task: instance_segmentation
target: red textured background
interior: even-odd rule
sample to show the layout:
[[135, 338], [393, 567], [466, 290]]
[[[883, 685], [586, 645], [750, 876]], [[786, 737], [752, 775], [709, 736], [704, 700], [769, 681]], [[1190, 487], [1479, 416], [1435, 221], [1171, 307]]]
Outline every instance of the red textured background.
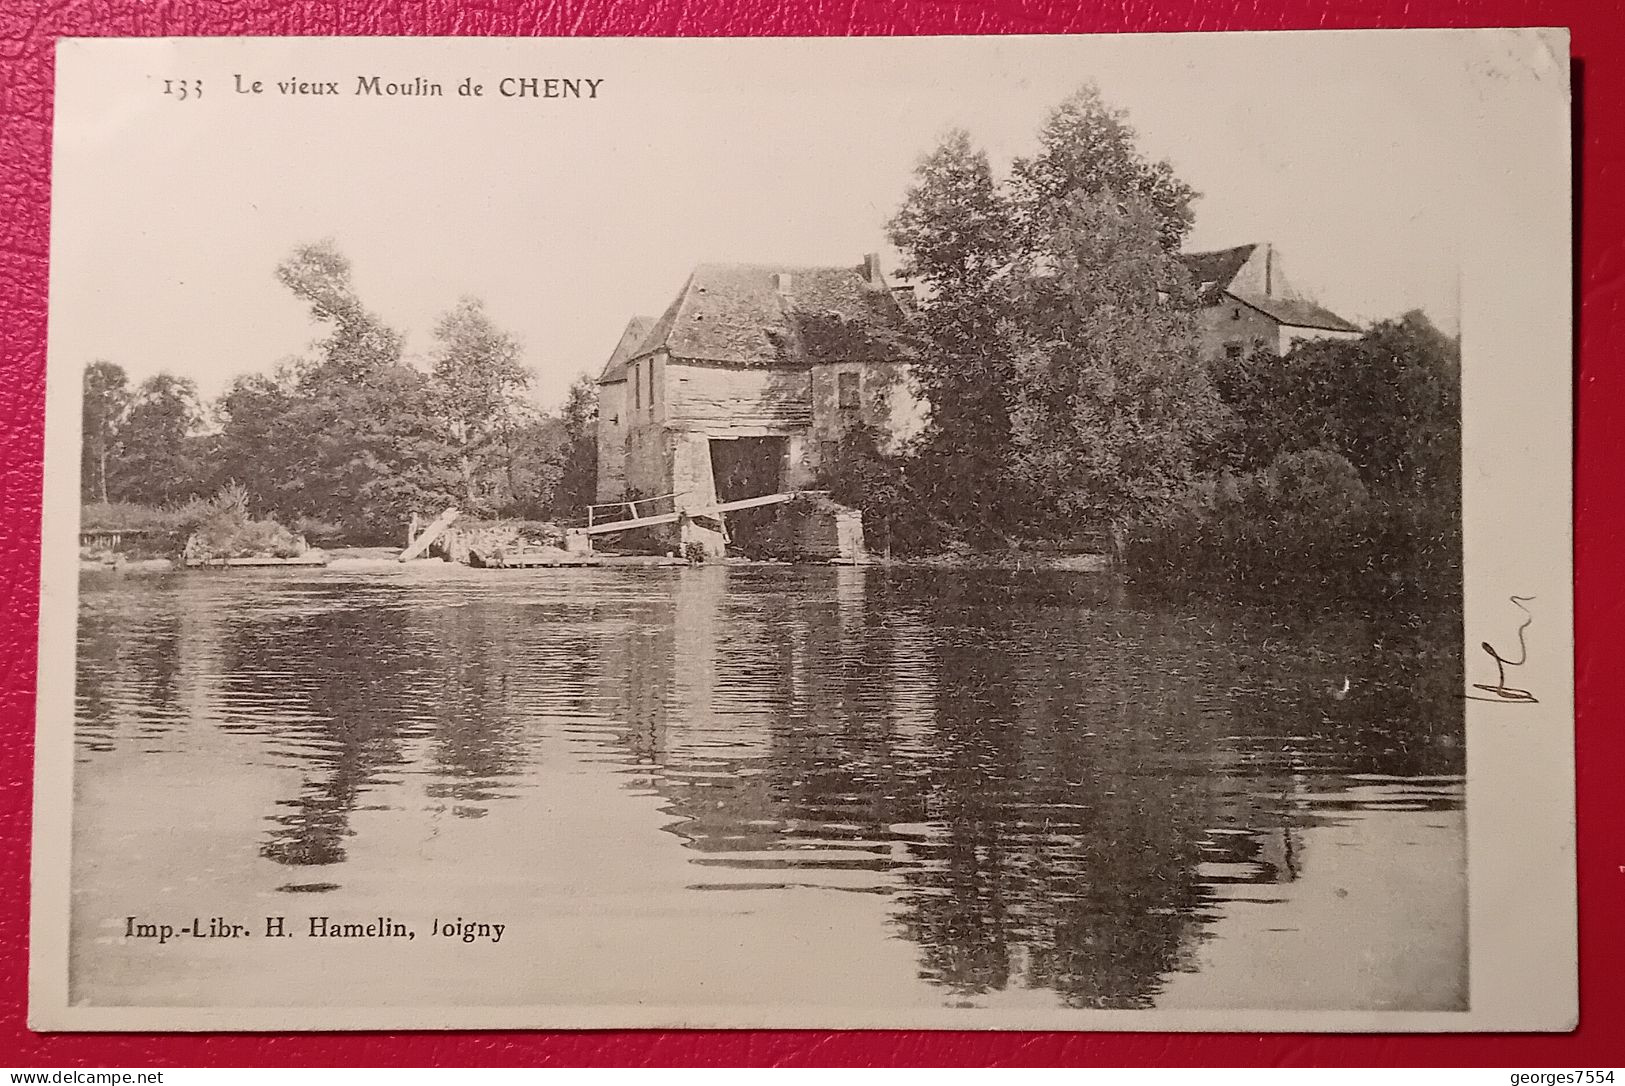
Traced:
[[[1622, 923], [1625, 726], [1620, 710], [1625, 634], [1618, 622], [1625, 596], [1625, 508], [1613, 483], [1625, 474], [1625, 380], [1619, 355], [1625, 332], [1625, 0], [1118, 0], [1094, 10], [1057, 0], [656, 0], [506, 0], [382, 2], [311, 0], [45, 2], [0, 0], [0, 1066], [766, 1064], [1382, 1064], [1598, 1067], [1625, 1064], [1625, 943]], [[1577, 581], [1578, 779], [1582, 1024], [1572, 1035], [1316, 1036], [1010, 1033], [634, 1032], [293, 1035], [35, 1035], [26, 1029], [28, 879], [46, 307], [53, 38], [60, 36], [272, 35], [883, 35], [1240, 30], [1500, 25], [1571, 26], [1576, 64], [1577, 290]]]

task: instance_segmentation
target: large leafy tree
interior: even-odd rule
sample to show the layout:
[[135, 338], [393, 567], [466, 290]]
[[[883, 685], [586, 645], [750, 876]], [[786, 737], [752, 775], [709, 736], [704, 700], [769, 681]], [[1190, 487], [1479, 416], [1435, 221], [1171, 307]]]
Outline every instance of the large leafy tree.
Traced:
[[1007, 195], [995, 181], [987, 153], [974, 146], [968, 133], [961, 129], [947, 133], [936, 148], [919, 161], [903, 203], [888, 225], [890, 240], [902, 250], [907, 261], [901, 273], [926, 285], [934, 298], [957, 300], [980, 293], [1004, 269], [1015, 250], [1011, 231], [1013, 210]]
[[439, 319], [435, 329], [436, 346], [431, 365], [434, 394], [450, 441], [457, 453], [463, 505], [470, 511], [492, 512], [504, 502], [500, 489], [505, 485], [508, 465], [504, 453], [507, 434], [517, 426], [530, 374], [521, 364], [522, 348], [512, 335], [496, 327], [479, 299], [466, 297]]
[[401, 362], [403, 337], [364, 306], [352, 286], [352, 264], [337, 248], [332, 238], [300, 246], [275, 269], [278, 281], [309, 306], [311, 319], [326, 330], [326, 336], [313, 347], [314, 377], [358, 382], [382, 368]]
[[1031, 268], [1013, 278], [1016, 311], [1021, 315], [1012, 422], [1013, 465], [1026, 491], [1046, 496], [1040, 508], [1053, 514], [1052, 529], [1077, 524], [1119, 528], [1175, 499], [1205, 467], [1211, 439], [1225, 428], [1227, 414], [1197, 357], [1192, 301], [1176, 258], [1160, 245], [1158, 211], [1142, 199], [1077, 191], [1046, 211], [1037, 233], [1044, 243]]
[[1337, 406], [1332, 412], [1331, 441], [1351, 461], [1373, 491], [1425, 500], [1435, 488], [1459, 489], [1460, 468], [1460, 353], [1457, 341], [1438, 330], [1421, 311], [1412, 311], [1395, 320], [1376, 323], [1357, 341], [1308, 343], [1298, 350], [1315, 373], [1320, 388], [1340, 388]]
[[118, 364], [98, 359], [87, 366], [83, 375], [81, 472], [81, 496], [85, 501], [110, 501], [108, 481], [109, 464], [116, 452], [120, 431], [130, 404], [131, 395], [125, 371]]
[[931, 420], [923, 436], [922, 455], [934, 466], [926, 474], [942, 518], [984, 530], [1006, 522], [1012, 493], [1008, 487], [1014, 352], [1011, 334], [1014, 316], [1006, 281], [1015, 252], [1012, 209], [1008, 196], [995, 181], [989, 159], [961, 130], [952, 132], [916, 166], [914, 181], [889, 226], [889, 237], [906, 257], [901, 273], [923, 286], [927, 300], [916, 321], [922, 348], [913, 366], [914, 378], [931, 408]]
[[1224, 417], [1197, 357], [1183, 273], [1172, 256], [1191, 225], [1194, 194], [1165, 163], [1146, 159], [1125, 116], [1089, 85], [1059, 104], [1040, 130], [1038, 151], [1015, 161], [1004, 183], [964, 132], [953, 132], [919, 164], [904, 203], [890, 224], [890, 237], [905, 255], [904, 272], [924, 285], [917, 378], [932, 410], [923, 446], [926, 488], [939, 495], [940, 515], [966, 529], [1095, 530], [1119, 523], [1177, 490], [1206, 456], [1204, 435]]
[[505, 430], [501, 436], [502, 472], [505, 494], [502, 513], [533, 520], [565, 515], [577, 508], [573, 498], [563, 493], [571, 442], [565, 422], [556, 414], [527, 407], [517, 414], [515, 425]]
[[403, 337], [364, 305], [352, 285], [350, 263], [329, 240], [297, 248], [276, 270], [276, 278], [304, 303], [321, 331], [305, 353], [268, 374], [239, 376], [212, 407], [219, 432], [204, 436], [195, 387], [168, 377], [148, 382], [125, 404], [122, 370], [100, 363], [86, 374], [86, 497], [101, 497], [100, 450], [107, 449], [109, 497], [158, 504], [236, 483], [257, 515], [269, 513], [291, 527], [337, 534], [352, 541], [394, 541], [412, 512], [437, 512], [452, 505], [477, 515], [549, 516], [570, 500], [571, 477], [590, 476], [595, 404], [576, 388], [562, 418], [536, 409], [525, 397], [528, 379], [516, 340], [495, 326], [478, 300], [465, 298], [439, 320], [428, 371], [403, 360]]
[[135, 392], [118, 434], [118, 455], [108, 469], [107, 492], [112, 500], [161, 505], [193, 497], [207, 488], [209, 471], [201, 437], [204, 414], [195, 381], [160, 373], [144, 381]]
[[1408, 617], [1459, 614], [1461, 583], [1460, 355], [1457, 340], [1443, 334], [1419, 311], [1375, 324], [1356, 339], [1302, 341], [1281, 358], [1266, 350], [1216, 367], [1216, 386], [1235, 417], [1226, 472], [1177, 515], [1161, 518], [1145, 535], [1145, 554], [1159, 577], [1177, 578], [1193, 569], [1213, 569], [1252, 591], [1287, 582], [1343, 593], [1358, 592], [1399, 605]]
[[1075, 92], [1052, 111], [1039, 133], [1039, 149], [1034, 155], [1015, 159], [1011, 177], [1012, 200], [1030, 245], [1043, 249], [1046, 223], [1052, 209], [1078, 194], [1134, 199], [1151, 217], [1157, 242], [1171, 253], [1179, 249], [1195, 220], [1192, 205], [1198, 194], [1176, 176], [1169, 162], [1149, 160], [1137, 146], [1138, 135], [1125, 112], [1106, 103], [1098, 87], [1091, 82]]
[[561, 412], [561, 424], [563, 441], [561, 471], [555, 501], [561, 510], [582, 511], [591, 503], [596, 493], [597, 456], [598, 386], [590, 375], [582, 374], [571, 385]]
[[234, 379], [212, 407], [220, 428], [217, 467], [220, 480], [240, 483], [258, 509], [278, 516], [290, 523], [302, 513], [302, 482], [315, 467], [307, 435], [297, 429], [298, 410], [304, 403], [295, 371], [285, 366], [270, 374], [247, 374]]
[[325, 382], [299, 397], [283, 423], [291, 437], [288, 479], [291, 504], [302, 513], [339, 526], [357, 539], [394, 539], [412, 511], [435, 511], [458, 504], [460, 496], [454, 451], [445, 442], [443, 424], [428, 376], [405, 365], [390, 365], [356, 382]]
[[305, 354], [274, 375], [239, 378], [218, 403], [222, 473], [244, 484], [255, 504], [290, 520], [305, 517], [336, 526], [355, 539], [394, 539], [413, 509], [443, 508], [458, 501], [455, 452], [446, 439], [443, 410], [430, 376], [402, 362], [403, 337], [364, 306], [352, 286], [350, 262], [328, 241], [300, 247], [276, 269], [277, 279], [305, 303], [324, 333]]
[[[396, 539], [411, 511], [439, 511], [457, 504], [460, 496], [455, 458], [444, 437], [443, 416], [429, 376], [408, 366], [395, 364], [370, 375], [366, 380], [345, 389], [342, 396], [323, 405], [333, 424], [324, 459], [337, 470], [329, 473], [331, 504], [325, 518], [352, 525], [357, 534], [372, 539]], [[350, 513], [339, 503], [354, 503]]]
[[1269, 462], [1282, 453], [1325, 447], [1348, 459], [1373, 493], [1423, 495], [1437, 486], [1459, 486], [1460, 410], [1460, 359], [1458, 342], [1438, 330], [1420, 310], [1377, 323], [1358, 339], [1301, 341], [1283, 358], [1267, 352], [1225, 364], [1216, 371], [1216, 384], [1242, 423], [1236, 466], [1247, 470]]

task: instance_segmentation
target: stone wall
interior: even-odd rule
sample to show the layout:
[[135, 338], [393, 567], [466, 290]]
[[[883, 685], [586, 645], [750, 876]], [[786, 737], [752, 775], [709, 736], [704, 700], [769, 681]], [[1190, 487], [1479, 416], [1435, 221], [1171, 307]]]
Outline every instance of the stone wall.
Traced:
[[925, 429], [929, 415], [929, 406], [919, 393], [907, 364], [896, 364], [890, 382], [890, 402], [887, 433], [888, 439], [882, 451], [892, 455], [898, 454]]
[[662, 427], [657, 425], [634, 426], [627, 434], [624, 451], [624, 479], [627, 494], [643, 497], [672, 493], [671, 454], [670, 434]]
[[774, 507], [776, 518], [771, 538], [763, 543], [764, 556], [789, 561], [837, 561], [861, 563], [869, 559], [864, 537], [862, 516], [859, 511], [839, 504], [822, 494], [804, 496], [784, 505]]
[[672, 363], [666, 370], [668, 399], [665, 416], [669, 421], [714, 432], [733, 431], [739, 436], [761, 436], [786, 433], [809, 425], [812, 409], [809, 393], [809, 374], [804, 370], [787, 370], [691, 363]]
[[660, 351], [651, 355], [630, 361], [625, 370], [627, 378], [623, 400], [623, 417], [629, 429], [658, 424], [669, 415], [669, 401], [667, 372], [668, 362], [666, 352]]
[[[814, 366], [810, 375], [812, 406], [812, 419], [810, 452], [815, 465], [821, 468], [825, 465], [849, 428], [862, 423], [874, 424], [877, 413], [872, 402], [875, 396], [874, 382], [865, 380], [864, 367], [861, 363], [838, 363]], [[843, 378], [856, 382], [857, 392], [855, 405], [842, 406], [840, 389]]]
[[689, 508], [700, 508], [716, 503], [717, 498], [708, 438], [702, 433], [691, 431], [674, 431], [671, 435], [671, 491], [683, 496], [683, 503]]
[[1227, 297], [1220, 303], [1203, 309], [1198, 318], [1200, 356], [1205, 360], [1225, 358], [1227, 346], [1239, 346], [1242, 358], [1250, 357], [1260, 346], [1280, 354], [1279, 324], [1272, 318], [1252, 307]]
[[599, 419], [597, 429], [597, 465], [596, 502], [614, 501], [624, 497], [626, 489], [626, 447], [627, 425], [624, 402], [628, 386], [623, 380], [599, 385]]
[[[834, 450], [852, 425], [861, 424], [874, 428], [882, 438], [881, 451], [891, 454], [899, 452], [905, 443], [924, 428], [926, 409], [914, 391], [906, 363], [838, 363], [814, 366], [811, 373], [812, 412], [809, 457], [816, 470]], [[842, 406], [840, 387], [843, 373], [857, 381], [856, 406]]]
[[[627, 366], [628, 381], [600, 388], [615, 391], [621, 426], [600, 422], [600, 500], [614, 500], [630, 492], [646, 496], [684, 491], [714, 497], [707, 438], [786, 437], [788, 448], [784, 486], [792, 490], [813, 486], [823, 459], [855, 420], [877, 428], [886, 438], [886, 451], [895, 452], [924, 425], [925, 409], [913, 393], [906, 365], [899, 363], [836, 363], [800, 370], [715, 365], [670, 360], [662, 353]], [[851, 373], [857, 381], [857, 407], [840, 407], [840, 376]], [[653, 371], [654, 398], [648, 388]]]

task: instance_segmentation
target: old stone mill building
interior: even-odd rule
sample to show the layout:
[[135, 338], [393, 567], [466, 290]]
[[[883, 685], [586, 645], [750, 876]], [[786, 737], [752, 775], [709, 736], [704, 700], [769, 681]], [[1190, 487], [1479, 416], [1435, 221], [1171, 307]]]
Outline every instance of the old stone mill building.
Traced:
[[[874, 253], [854, 265], [799, 267], [764, 264], [703, 264], [696, 267], [661, 317], [634, 317], [627, 325], [599, 377], [597, 502], [624, 503], [627, 520], [668, 514], [658, 530], [669, 541], [697, 539], [719, 554], [726, 536], [719, 508], [811, 489], [854, 428], [866, 427], [885, 451], [895, 451], [922, 428], [926, 411], [910, 385], [907, 326], [914, 311], [912, 288], [889, 283]], [[1200, 353], [1207, 360], [1248, 356], [1259, 350], [1284, 355], [1298, 340], [1357, 337], [1362, 330], [1290, 286], [1273, 245], [1262, 243], [1180, 256], [1198, 294]], [[668, 516], [683, 509], [699, 513], [698, 524]]]
[[913, 302], [908, 288], [891, 286], [873, 253], [851, 266], [794, 267], [751, 264], [704, 264], [697, 266], [662, 316], [632, 318], [600, 375], [597, 500], [604, 504], [642, 498], [636, 512], [676, 508], [704, 511], [750, 499], [811, 489], [844, 440], [858, 426], [871, 429], [883, 449], [894, 450], [922, 426], [923, 412], [909, 381], [906, 327]]

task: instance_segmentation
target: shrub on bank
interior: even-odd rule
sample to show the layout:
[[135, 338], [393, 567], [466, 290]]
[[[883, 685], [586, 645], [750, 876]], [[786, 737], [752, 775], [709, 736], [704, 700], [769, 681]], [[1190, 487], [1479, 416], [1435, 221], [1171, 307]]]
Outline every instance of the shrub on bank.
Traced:
[[249, 517], [246, 490], [233, 484], [224, 488], [212, 498], [205, 500], [192, 512], [196, 519], [185, 547], [185, 557], [190, 559], [217, 560], [248, 557], [291, 558], [300, 556], [308, 549], [305, 540], [273, 520], [257, 520]]
[[[87, 533], [125, 533], [116, 550], [126, 557], [182, 557], [207, 561], [246, 557], [296, 558], [309, 549], [302, 533], [293, 532], [274, 520], [254, 518], [249, 515], [246, 492], [241, 487], [228, 486], [209, 499], [195, 498], [180, 504], [158, 508], [131, 503], [86, 503], [81, 510], [81, 531]], [[107, 547], [94, 545], [80, 556], [105, 560], [114, 552]]]
[[[116, 548], [118, 554], [133, 558], [172, 557], [182, 552], [189, 536], [210, 512], [209, 502], [203, 499], [192, 499], [183, 503], [161, 507], [125, 502], [87, 502], [81, 508], [80, 529], [82, 533], [120, 534], [121, 538]], [[94, 545], [81, 556], [106, 560], [113, 555], [115, 548]]]
[[81, 531], [152, 531], [183, 532], [190, 531], [215, 508], [211, 499], [193, 498], [181, 503], [162, 506], [153, 506], [124, 502], [101, 502], [85, 503], [81, 510]]

